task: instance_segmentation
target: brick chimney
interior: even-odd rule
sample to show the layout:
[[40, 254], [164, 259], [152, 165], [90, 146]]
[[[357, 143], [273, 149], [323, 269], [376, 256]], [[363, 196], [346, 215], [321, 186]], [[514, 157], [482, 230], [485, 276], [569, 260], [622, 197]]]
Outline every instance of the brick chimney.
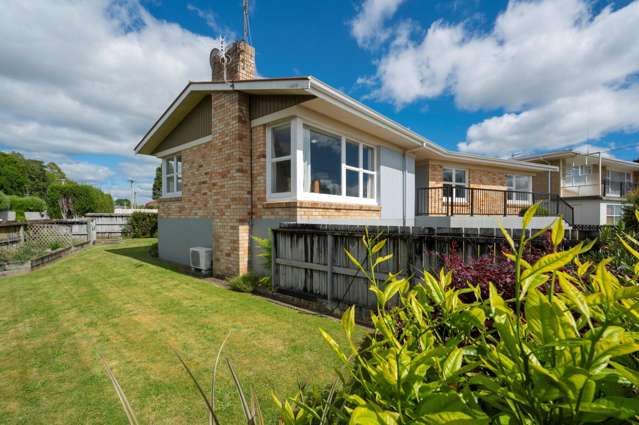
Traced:
[[[255, 58], [255, 49], [242, 39], [233, 43], [226, 51], [226, 81], [248, 80], [255, 79], [256, 75]], [[223, 59], [220, 49], [214, 49], [211, 53], [212, 81], [224, 81], [224, 66]]]

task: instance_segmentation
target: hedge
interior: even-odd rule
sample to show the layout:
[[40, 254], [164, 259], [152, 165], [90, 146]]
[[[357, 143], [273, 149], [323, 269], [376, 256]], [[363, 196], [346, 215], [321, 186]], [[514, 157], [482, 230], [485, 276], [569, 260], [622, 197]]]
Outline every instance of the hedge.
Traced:
[[4, 211], [9, 210], [10, 206], [10, 198], [2, 192], [0, 192], [0, 211]]
[[157, 214], [155, 213], [134, 212], [129, 219], [129, 229], [127, 235], [133, 238], [143, 238], [156, 237], [158, 226]]
[[47, 206], [44, 200], [38, 197], [34, 196], [27, 196], [23, 197], [12, 195], [8, 197], [11, 204], [10, 205], [9, 209], [15, 211], [17, 220], [25, 220], [25, 212], [43, 212], [47, 210]]
[[[80, 184], [56, 184], [49, 186], [47, 198], [48, 213], [51, 218], [68, 218], [82, 216], [88, 213], [112, 213], [114, 207], [113, 200], [110, 194], [105, 193], [93, 186]], [[67, 209], [66, 217], [63, 217], [62, 205]]]

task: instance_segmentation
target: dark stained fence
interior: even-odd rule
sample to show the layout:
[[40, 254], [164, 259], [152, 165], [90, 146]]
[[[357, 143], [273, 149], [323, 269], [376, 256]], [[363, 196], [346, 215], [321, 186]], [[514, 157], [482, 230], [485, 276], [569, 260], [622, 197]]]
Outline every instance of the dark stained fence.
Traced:
[[[303, 298], [324, 300], [332, 303], [370, 307], [375, 305], [375, 295], [368, 289], [369, 282], [345, 254], [348, 250], [368, 271], [369, 259], [362, 238], [366, 229], [362, 226], [347, 226], [300, 224], [289, 223], [273, 230], [272, 281], [274, 290]], [[386, 246], [377, 255], [382, 256], [393, 254], [393, 258], [377, 267], [377, 278], [382, 282], [389, 273], [398, 273], [403, 276], [420, 278], [424, 271], [436, 272], [442, 267], [442, 256], [454, 249], [467, 261], [487, 255], [497, 257], [505, 245], [505, 240], [498, 229], [444, 229], [409, 227], [377, 227], [369, 226], [368, 233], [387, 240]], [[599, 230], [590, 229], [586, 231], [567, 230], [566, 239], [568, 244], [595, 237]], [[512, 229], [508, 232], [517, 240], [521, 234], [521, 230]]]

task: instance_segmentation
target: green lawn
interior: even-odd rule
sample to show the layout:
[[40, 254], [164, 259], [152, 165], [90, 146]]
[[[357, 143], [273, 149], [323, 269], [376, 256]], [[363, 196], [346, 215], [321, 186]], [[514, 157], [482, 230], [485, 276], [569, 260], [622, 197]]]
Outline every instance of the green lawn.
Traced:
[[[276, 415], [270, 395], [272, 391], [279, 395], [292, 394], [298, 382], [329, 383], [335, 375], [336, 358], [321, 338], [317, 328], [323, 327], [335, 335], [341, 335], [338, 322], [276, 305], [264, 299], [219, 288], [205, 281], [178, 273], [148, 257], [147, 250], [152, 240], [135, 240], [116, 245], [92, 247], [30, 274], [0, 279], [0, 422], [4, 424], [127, 424], [118, 399], [101, 366], [100, 355], [110, 364], [142, 424], [206, 424], [207, 416], [203, 403], [172, 350], [178, 350], [204, 387], [209, 389], [209, 372], [218, 348], [227, 334], [232, 333], [223, 352], [233, 363], [244, 386], [254, 388], [269, 422], [274, 424]], [[241, 410], [227, 368], [220, 368], [218, 383], [218, 411], [224, 425], [242, 423]]]

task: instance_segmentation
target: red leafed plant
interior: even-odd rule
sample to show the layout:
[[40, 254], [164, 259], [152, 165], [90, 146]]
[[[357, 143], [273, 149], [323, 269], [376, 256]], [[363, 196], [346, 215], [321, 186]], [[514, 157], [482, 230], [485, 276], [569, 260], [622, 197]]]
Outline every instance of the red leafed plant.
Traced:
[[[441, 255], [445, 271], [451, 271], [453, 275], [453, 286], [458, 289], [467, 287], [469, 282], [480, 287], [484, 298], [488, 297], [489, 283], [492, 283], [502, 296], [507, 299], [514, 297], [514, 286], [515, 280], [514, 263], [506, 258], [502, 253], [511, 253], [510, 249], [505, 246], [499, 249], [496, 255], [484, 255], [465, 263], [459, 252], [457, 241], [451, 241], [449, 253]], [[552, 246], [548, 236], [536, 246], [527, 247], [524, 259], [531, 264], [552, 251]]]

